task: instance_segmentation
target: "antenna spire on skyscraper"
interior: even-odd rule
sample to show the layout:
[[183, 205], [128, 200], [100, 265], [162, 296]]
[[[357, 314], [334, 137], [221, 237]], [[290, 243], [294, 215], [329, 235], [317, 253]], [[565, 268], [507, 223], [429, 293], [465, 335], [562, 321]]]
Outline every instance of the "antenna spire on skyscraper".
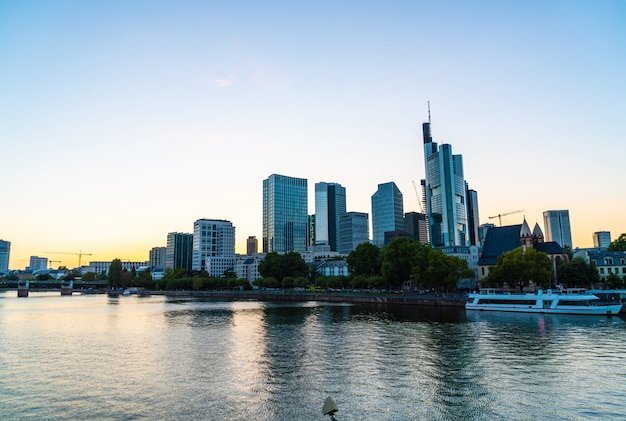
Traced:
[[431, 120], [430, 107], [430, 101], [428, 101], [428, 121], [430, 124]]

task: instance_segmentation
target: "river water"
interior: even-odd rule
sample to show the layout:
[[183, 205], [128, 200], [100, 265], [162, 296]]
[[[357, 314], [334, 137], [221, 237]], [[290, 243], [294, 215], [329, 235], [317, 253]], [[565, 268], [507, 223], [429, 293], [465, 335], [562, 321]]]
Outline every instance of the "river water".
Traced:
[[626, 420], [626, 321], [621, 317], [477, 313], [458, 308], [368, 306], [321, 303], [274, 303], [129, 296], [114, 298], [103, 295], [77, 295], [62, 297], [57, 293], [30, 293], [30, 297], [17, 299], [15, 291], [0, 292], [0, 418], [32, 420], [102, 419], [121, 420], [327, 420], [321, 410], [325, 398], [331, 395], [338, 407], [337, 420]]

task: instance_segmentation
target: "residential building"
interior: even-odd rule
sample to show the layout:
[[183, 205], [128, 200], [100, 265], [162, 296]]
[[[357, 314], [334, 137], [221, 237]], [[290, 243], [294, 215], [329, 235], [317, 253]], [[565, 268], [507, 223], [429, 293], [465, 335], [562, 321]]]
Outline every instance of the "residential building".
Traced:
[[46, 270], [48, 269], [48, 258], [35, 256], [30, 256], [29, 265], [30, 266], [26, 269], [31, 271]]
[[358, 245], [369, 241], [369, 218], [367, 213], [359, 212], [346, 212], [339, 217], [339, 240], [338, 253], [346, 255], [355, 250]]
[[346, 212], [346, 192], [344, 187], [337, 183], [320, 182], [315, 184], [315, 244], [326, 244], [330, 245], [332, 251], [338, 251], [339, 235], [339, 217]]
[[546, 241], [556, 241], [560, 246], [572, 248], [572, 241], [570, 223], [569, 210], [549, 210], [543, 212], [544, 226], [546, 233]]
[[0, 240], [0, 274], [8, 273], [9, 269], [10, 250], [11, 246], [11, 242], [3, 240]]
[[149, 265], [151, 268], [160, 267], [165, 267], [166, 255], [167, 247], [153, 247], [149, 253]]
[[[464, 179], [462, 155], [453, 155], [452, 146], [448, 144], [438, 145], [433, 139], [431, 133], [430, 110], [429, 113], [429, 121], [422, 124], [425, 164], [425, 180], [421, 181], [425, 192], [429, 238], [433, 247], [462, 246], [469, 245], [469, 227], [467, 191], [467, 184]], [[473, 223], [477, 224], [478, 218], [477, 207], [473, 207], [475, 214]]]
[[192, 257], [192, 269], [196, 271], [205, 270], [210, 277], [222, 277], [227, 270], [234, 270], [235, 260], [235, 229], [231, 222], [226, 220], [201, 219], [194, 222]]
[[[103, 275], [107, 276], [112, 262], [110, 261], [90, 261], [88, 266], [85, 272], [80, 272], [83, 274], [89, 272], [93, 272], [99, 275]], [[136, 271], [146, 267], [147, 262], [143, 262], [121, 261], [122, 271], [126, 270], [130, 272], [134, 269]]]
[[165, 269], [179, 269], [192, 270], [192, 260], [193, 238], [193, 234], [187, 233], [171, 232], [167, 234], [167, 241], [165, 263]]
[[626, 252], [618, 251], [610, 252], [603, 248], [583, 249], [578, 249], [578, 248], [573, 251], [573, 258], [579, 257], [583, 258], [587, 264], [594, 264], [598, 273], [601, 282], [606, 282], [608, 277], [613, 273], [626, 281]]
[[593, 244], [595, 248], [605, 249], [610, 245], [611, 241], [611, 235], [609, 231], [599, 231], [593, 233]]
[[258, 253], [258, 241], [256, 237], [257, 236], [249, 236], [246, 242], [246, 249], [247, 253], [245, 253], [249, 256]]
[[409, 237], [413, 239], [424, 243], [428, 243], [427, 228], [427, 222], [426, 215], [422, 213], [414, 212], [408, 212], [404, 214], [404, 229], [408, 234]]
[[260, 263], [264, 260], [266, 254], [260, 253], [256, 253], [245, 256], [238, 256], [236, 259], [234, 269], [237, 279], [246, 279], [250, 284], [257, 279], [263, 278], [262, 277], [259, 272], [259, 267]]
[[263, 253], [271, 252], [306, 251], [308, 238], [308, 201], [307, 180], [277, 174], [273, 174], [263, 181], [263, 211], [262, 215], [263, 225]]
[[404, 223], [403, 198], [402, 194], [394, 182], [387, 183], [379, 184], [377, 191], [371, 196], [372, 210], [372, 221], [373, 243], [379, 247], [384, 246], [385, 232], [404, 231]]

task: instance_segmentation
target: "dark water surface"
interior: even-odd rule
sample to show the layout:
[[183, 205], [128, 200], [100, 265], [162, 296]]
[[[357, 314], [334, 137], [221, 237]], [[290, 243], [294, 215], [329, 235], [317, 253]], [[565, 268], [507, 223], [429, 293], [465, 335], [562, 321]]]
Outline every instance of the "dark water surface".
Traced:
[[28, 298], [17, 299], [15, 291], [0, 292], [0, 419], [224, 420], [324, 420], [321, 410], [325, 397], [332, 396], [339, 408], [337, 420], [626, 420], [626, 323], [622, 317], [476, 313], [457, 308], [359, 306], [321, 303], [232, 302], [158, 297], [109, 297], [105, 295], [74, 295], [66, 298], [54, 293], [32, 293]]

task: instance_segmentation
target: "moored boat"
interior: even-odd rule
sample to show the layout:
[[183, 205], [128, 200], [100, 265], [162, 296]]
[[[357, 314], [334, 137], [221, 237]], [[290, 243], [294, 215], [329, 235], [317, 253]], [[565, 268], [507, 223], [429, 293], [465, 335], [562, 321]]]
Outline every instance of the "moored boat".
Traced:
[[73, 281], [71, 280], [69, 281], [63, 281], [61, 285], [61, 295], [63, 296], [67, 296], [72, 295], [73, 289]]
[[540, 290], [534, 293], [514, 293], [502, 292], [492, 289], [488, 289], [468, 294], [468, 300], [465, 305], [465, 309], [472, 310], [518, 312], [564, 314], [591, 315], [611, 315], [618, 314], [622, 307], [621, 303], [611, 304], [602, 304], [598, 297], [583, 290], [572, 292], [556, 290]]

